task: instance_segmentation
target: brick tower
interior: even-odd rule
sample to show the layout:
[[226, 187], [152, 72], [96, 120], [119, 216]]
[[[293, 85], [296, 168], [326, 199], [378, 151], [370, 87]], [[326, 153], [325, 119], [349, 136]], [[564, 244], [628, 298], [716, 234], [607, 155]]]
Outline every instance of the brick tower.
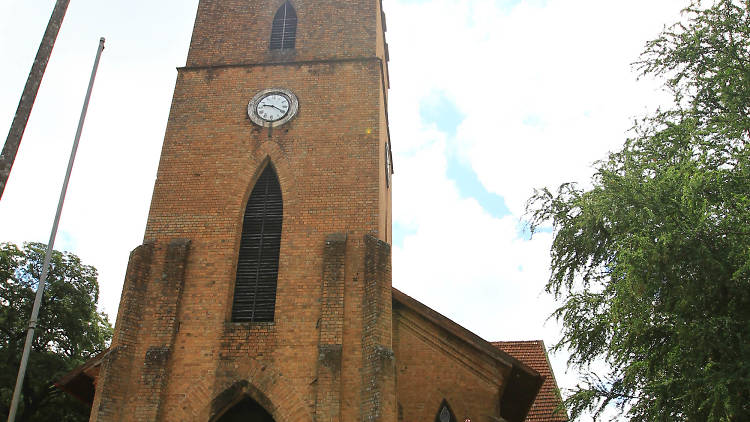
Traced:
[[[92, 405], [91, 421], [302, 422], [506, 422], [567, 420], [555, 411], [559, 402], [553, 380], [547, 379], [545, 394], [535, 401], [546, 378], [524, 360], [551, 374], [542, 344], [531, 353], [514, 342], [493, 345], [391, 286], [391, 161], [387, 114], [388, 72], [384, 17], [379, 0], [200, 0], [186, 66], [179, 70], [143, 244], [131, 252], [111, 347], [59, 380], [56, 386]], [[524, 362], [502, 350], [510, 346]]]
[[111, 349], [101, 361], [91, 421], [231, 421], [236, 420], [279, 421], [396, 421], [394, 358], [392, 348], [392, 303], [389, 244], [391, 237], [390, 149], [386, 112], [388, 81], [384, 20], [379, 0], [200, 0], [186, 66], [179, 69], [143, 244], [131, 253]]

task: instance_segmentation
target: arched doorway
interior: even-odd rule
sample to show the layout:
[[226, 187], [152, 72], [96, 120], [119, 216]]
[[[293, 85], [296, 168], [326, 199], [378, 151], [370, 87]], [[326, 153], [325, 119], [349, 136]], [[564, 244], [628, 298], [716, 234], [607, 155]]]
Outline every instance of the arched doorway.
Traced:
[[261, 406], [257, 402], [251, 398], [246, 396], [232, 407], [216, 420], [216, 422], [274, 422], [273, 417]]

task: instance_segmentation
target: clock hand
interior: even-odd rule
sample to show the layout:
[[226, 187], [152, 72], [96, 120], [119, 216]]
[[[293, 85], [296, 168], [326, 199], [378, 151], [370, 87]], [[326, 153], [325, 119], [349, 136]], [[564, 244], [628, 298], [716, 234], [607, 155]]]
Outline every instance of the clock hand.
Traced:
[[282, 112], [283, 112], [285, 111], [276, 106], [269, 104], [263, 104], [263, 106], [268, 107], [272, 107]]

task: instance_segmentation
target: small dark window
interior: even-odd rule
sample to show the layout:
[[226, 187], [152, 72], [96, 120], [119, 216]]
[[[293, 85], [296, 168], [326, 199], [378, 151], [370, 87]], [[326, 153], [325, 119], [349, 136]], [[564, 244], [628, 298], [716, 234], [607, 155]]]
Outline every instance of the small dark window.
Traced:
[[270, 45], [270, 49], [293, 49], [295, 46], [296, 36], [297, 18], [295, 10], [288, 0], [279, 8], [274, 18], [272, 26]]
[[452, 411], [446, 400], [444, 400], [441, 404], [437, 414], [435, 418], [435, 422], [457, 422], [455, 416]]
[[283, 211], [282, 196], [280, 185], [274, 170], [269, 164], [260, 176], [250, 196], [245, 211], [237, 269], [232, 315], [232, 322], [270, 322], [274, 320], [274, 315]]

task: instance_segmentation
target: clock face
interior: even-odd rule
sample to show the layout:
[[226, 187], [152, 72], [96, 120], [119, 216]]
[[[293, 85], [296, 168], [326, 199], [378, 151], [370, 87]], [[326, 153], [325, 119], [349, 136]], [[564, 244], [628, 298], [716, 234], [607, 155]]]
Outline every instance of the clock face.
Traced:
[[261, 98], [256, 107], [256, 112], [264, 121], [272, 122], [280, 120], [288, 113], [290, 106], [289, 98], [279, 93], [271, 93]]
[[295, 117], [298, 110], [299, 104], [297, 97], [292, 91], [282, 88], [270, 88], [261, 91], [256, 94], [248, 104], [248, 115], [251, 121], [259, 126], [268, 127], [277, 127], [285, 124]]

